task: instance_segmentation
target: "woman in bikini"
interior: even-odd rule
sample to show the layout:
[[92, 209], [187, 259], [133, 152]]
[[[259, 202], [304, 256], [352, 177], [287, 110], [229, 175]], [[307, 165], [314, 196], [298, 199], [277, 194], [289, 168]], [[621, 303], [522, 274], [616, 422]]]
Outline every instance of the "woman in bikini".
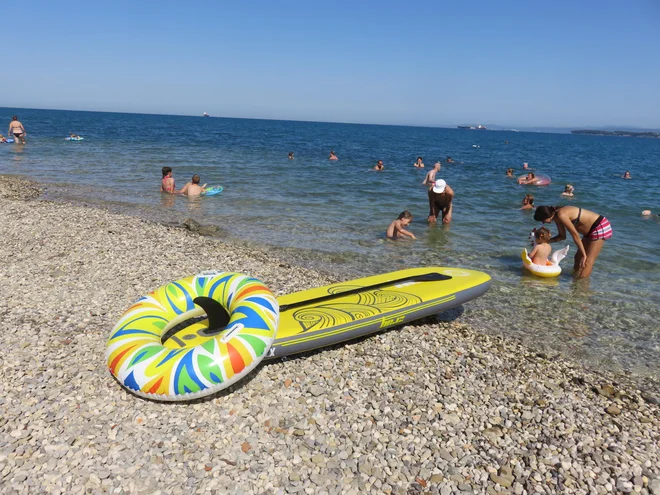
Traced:
[[[534, 215], [534, 220], [546, 223], [555, 222], [558, 229], [558, 234], [550, 239], [550, 243], [561, 241], [566, 238], [566, 230], [570, 233], [574, 240], [578, 251], [575, 256], [574, 270], [579, 278], [586, 278], [590, 276], [595, 262], [603, 246], [604, 241], [612, 237], [612, 228], [609, 221], [603, 216], [588, 210], [572, 206], [539, 206]], [[580, 233], [583, 237], [580, 240]]]
[[9, 129], [8, 133], [11, 137], [13, 134], [14, 142], [16, 143], [25, 144], [26, 140], [25, 141], [25, 136], [26, 132], [21, 122], [19, 121], [17, 116], [13, 116], [11, 121], [9, 125]]

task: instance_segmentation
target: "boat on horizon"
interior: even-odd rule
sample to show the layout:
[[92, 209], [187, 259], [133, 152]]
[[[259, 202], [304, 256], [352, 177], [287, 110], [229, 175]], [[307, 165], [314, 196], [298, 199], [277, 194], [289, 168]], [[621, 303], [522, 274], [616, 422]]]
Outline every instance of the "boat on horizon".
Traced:
[[203, 115], [203, 117], [210, 117], [210, 115], [206, 112], [204, 112]]
[[456, 126], [460, 129], [464, 129], [481, 130], [486, 130], [488, 129], [484, 126], [480, 124], [475, 127], [475, 126], [466, 125], [462, 125]]

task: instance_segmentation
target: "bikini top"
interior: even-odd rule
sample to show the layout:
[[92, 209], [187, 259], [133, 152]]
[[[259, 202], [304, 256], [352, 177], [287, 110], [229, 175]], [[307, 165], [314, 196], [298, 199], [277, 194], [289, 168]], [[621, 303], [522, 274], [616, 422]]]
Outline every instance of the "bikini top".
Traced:
[[577, 217], [573, 220], [571, 222], [576, 228], [579, 223], [582, 211], [580, 207], [579, 210]]

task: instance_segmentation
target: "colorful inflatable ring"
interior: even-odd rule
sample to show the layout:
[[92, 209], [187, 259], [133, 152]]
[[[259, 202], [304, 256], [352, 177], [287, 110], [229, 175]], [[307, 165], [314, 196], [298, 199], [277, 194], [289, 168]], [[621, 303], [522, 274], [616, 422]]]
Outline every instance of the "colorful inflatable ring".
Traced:
[[[212, 394], [229, 386], [248, 374], [267, 354], [275, 338], [279, 319], [279, 305], [270, 290], [259, 280], [241, 274], [226, 272], [205, 272], [198, 275], [171, 282], [142, 297], [125, 312], [113, 329], [107, 343], [106, 358], [110, 373], [130, 392], [146, 398], [169, 401], [186, 401]], [[214, 305], [227, 317], [208, 339], [197, 346], [179, 349], [166, 348], [163, 344], [163, 338], [170, 329], [191, 319], [206, 314], [212, 320], [209, 308]]]
[[523, 267], [535, 275], [546, 278], [558, 276], [562, 270], [558, 263], [567, 255], [570, 246], [566, 246], [566, 247], [553, 253], [550, 260], [548, 260], [545, 266], [534, 264], [528, 256], [527, 249], [523, 249], [521, 255]]

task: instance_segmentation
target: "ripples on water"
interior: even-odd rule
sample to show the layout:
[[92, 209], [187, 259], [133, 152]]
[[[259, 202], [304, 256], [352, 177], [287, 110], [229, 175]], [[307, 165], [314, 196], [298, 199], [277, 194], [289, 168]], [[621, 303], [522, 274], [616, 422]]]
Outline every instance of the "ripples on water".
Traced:
[[[28, 130], [28, 146], [0, 146], [0, 172], [26, 175], [59, 185], [50, 194], [83, 201], [119, 204], [123, 210], [173, 220], [192, 216], [202, 223], [218, 223], [243, 242], [276, 247], [287, 258], [345, 276], [372, 274], [412, 266], [442, 264], [485, 270], [495, 281], [489, 294], [467, 305], [461, 318], [482, 330], [516, 336], [564, 352], [593, 365], [626, 370], [658, 378], [660, 299], [660, 222], [640, 217], [641, 209], [660, 209], [657, 170], [660, 159], [660, 140], [469, 130], [98, 113], [0, 109], [0, 123], [17, 113]], [[532, 213], [517, 210], [526, 192], [535, 194], [535, 204], [574, 204], [606, 215], [614, 225], [614, 238], [606, 242], [590, 282], [575, 282], [570, 275], [572, 255], [563, 262], [564, 272], [558, 279], [538, 279], [521, 272], [519, 254], [535, 224]], [[440, 174], [456, 191], [452, 227], [428, 226], [426, 191], [421, 181], [434, 162], [449, 155], [463, 164], [443, 164]], [[159, 194], [160, 167], [172, 165], [178, 189], [196, 172], [208, 183], [223, 185], [226, 190], [218, 197], [196, 200]], [[385, 227], [405, 208], [415, 215], [411, 228], [418, 241], [385, 241]], [[509, 166], [521, 175], [523, 161], [554, 180], [548, 187], [520, 186], [504, 175]], [[559, 195], [568, 181], [575, 186], [575, 198], [565, 199]], [[63, 141], [70, 131], [85, 136], [82, 142]], [[378, 158], [384, 160], [385, 172], [370, 171]], [[418, 155], [424, 156], [425, 170], [411, 166]], [[335, 150], [340, 161], [327, 161], [329, 150]], [[621, 180], [620, 175], [630, 169], [634, 180]], [[296, 160], [287, 160], [288, 151], [295, 151]]]

